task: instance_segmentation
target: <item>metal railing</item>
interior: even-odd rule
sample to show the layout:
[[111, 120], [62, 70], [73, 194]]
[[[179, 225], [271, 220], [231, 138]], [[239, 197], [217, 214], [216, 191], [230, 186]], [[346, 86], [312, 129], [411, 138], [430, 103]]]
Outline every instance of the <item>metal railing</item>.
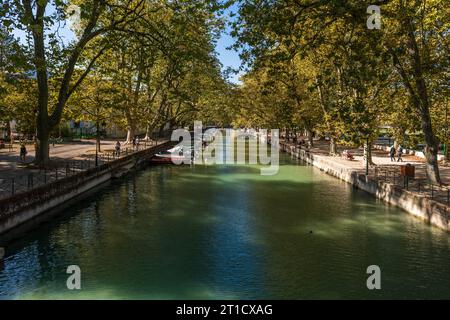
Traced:
[[96, 162], [98, 166], [117, 160], [158, 145], [158, 141], [144, 141], [135, 147], [123, 147], [118, 154], [115, 150], [99, 153], [96, 161], [95, 155], [85, 159], [72, 159], [62, 160], [58, 162], [54, 162], [49, 166], [44, 168], [32, 169], [25, 173], [21, 174], [15, 174], [11, 177], [0, 177], [0, 199], [7, 198], [45, 185], [90, 169], [96, 167]]
[[[401, 166], [375, 166], [370, 169], [369, 174], [369, 179], [375, 179], [376, 183], [383, 182], [392, 184], [399, 188], [418, 193], [423, 196], [444, 204], [450, 205], [450, 188], [449, 186], [433, 184], [424, 179], [419, 179], [401, 175]], [[282, 140], [280, 143], [282, 147], [286, 149], [290, 147], [293, 148], [299, 148]], [[307, 152], [309, 150], [301, 148]]]
[[390, 167], [380, 167], [378, 166], [373, 169], [373, 174], [377, 182], [383, 182], [392, 184], [398, 187], [409, 191], [416, 192], [424, 196], [439, 202], [443, 203], [450, 204], [450, 187], [447, 186], [434, 184], [429, 182], [425, 179], [419, 179], [401, 175], [400, 167], [396, 166]]

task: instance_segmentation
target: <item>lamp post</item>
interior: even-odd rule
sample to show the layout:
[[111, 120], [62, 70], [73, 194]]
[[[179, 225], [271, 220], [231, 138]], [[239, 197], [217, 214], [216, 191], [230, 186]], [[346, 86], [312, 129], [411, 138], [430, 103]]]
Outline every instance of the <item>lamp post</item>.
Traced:
[[100, 137], [99, 136], [99, 124], [98, 119], [97, 117], [96, 126], [96, 146], [95, 151], [96, 149], [95, 158], [95, 165], [97, 168], [98, 164], [98, 142]]
[[368, 176], [369, 174], [369, 152], [370, 154], [369, 145], [369, 136], [367, 136], [366, 139], [366, 153], [365, 151], [366, 155], [365, 154], [366, 158], [366, 170], [365, 175]]
[[446, 102], [445, 119], [445, 135], [444, 154], [444, 161], [447, 162], [449, 161], [449, 131], [448, 114], [448, 101]]
[[94, 110], [94, 112], [90, 112], [86, 110], [82, 113], [85, 114], [91, 117], [91, 119], [95, 119], [95, 125], [96, 131], [95, 138], [96, 136], [95, 149], [95, 166], [97, 167], [99, 164], [99, 152], [101, 152], [101, 133], [102, 127], [106, 127], [106, 125], [105, 118], [101, 116], [100, 112], [100, 108], [98, 105]]

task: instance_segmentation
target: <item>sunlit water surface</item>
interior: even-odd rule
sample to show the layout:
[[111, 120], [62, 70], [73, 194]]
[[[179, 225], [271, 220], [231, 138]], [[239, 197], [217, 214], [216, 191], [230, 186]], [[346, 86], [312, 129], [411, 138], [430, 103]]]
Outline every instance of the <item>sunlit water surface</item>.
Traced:
[[[0, 298], [65, 299], [276, 299], [345, 298], [450, 298], [450, 235], [421, 222], [398, 209], [390, 207], [338, 180], [283, 156], [279, 175], [262, 177], [257, 166], [188, 166], [180, 167], [170, 166], [152, 167], [106, 186], [53, 220], [30, 232], [20, 240], [8, 244], [6, 258], [0, 265]], [[78, 264], [82, 273], [82, 291], [69, 291], [66, 286], [66, 267]], [[366, 286], [368, 265], [379, 265], [382, 273], [382, 291], [369, 291]]]

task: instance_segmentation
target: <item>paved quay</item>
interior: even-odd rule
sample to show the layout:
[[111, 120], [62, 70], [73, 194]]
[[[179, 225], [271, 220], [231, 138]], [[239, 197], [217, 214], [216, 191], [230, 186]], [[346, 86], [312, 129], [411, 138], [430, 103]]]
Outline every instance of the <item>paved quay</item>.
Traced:
[[[339, 156], [329, 156], [329, 143], [326, 141], [314, 141], [314, 146], [308, 150], [313, 154], [319, 155], [335, 162], [342, 166], [362, 174], [365, 173], [366, 164], [363, 155], [363, 148], [351, 148], [343, 146], [338, 146], [338, 151], [341, 155], [344, 150], [348, 150], [355, 158], [351, 161]], [[412, 155], [403, 154], [403, 162], [391, 162], [389, 154], [387, 151], [372, 149], [372, 160], [375, 165], [370, 167], [370, 173], [373, 174], [375, 167], [384, 168], [400, 171], [399, 166], [404, 165], [408, 163], [415, 166], [416, 175], [416, 179], [421, 180], [426, 179], [425, 159]], [[450, 185], [450, 164], [443, 165], [442, 160], [439, 165], [441, 178], [444, 185]], [[293, 142], [288, 144], [294, 146]]]
[[[34, 145], [30, 144], [26, 144], [27, 152], [26, 161], [21, 163], [19, 155], [20, 143], [15, 143], [12, 149], [8, 148], [0, 149], [0, 198], [8, 197], [18, 192], [25, 191], [51, 182], [85, 169], [92, 168], [95, 164], [95, 158], [96, 140], [78, 140], [80, 141], [68, 142], [60, 144], [50, 145], [50, 157], [53, 164], [58, 163], [54, 168], [43, 170], [36, 168], [31, 165], [34, 160]], [[116, 140], [101, 140], [101, 151], [99, 154], [99, 165], [112, 159], [112, 154], [115, 148]], [[122, 156], [133, 150], [132, 145], [126, 145], [124, 141], [120, 141], [122, 146], [121, 151]], [[157, 143], [141, 141], [140, 145], [140, 149], [148, 147]], [[161, 139], [158, 144], [163, 143]]]

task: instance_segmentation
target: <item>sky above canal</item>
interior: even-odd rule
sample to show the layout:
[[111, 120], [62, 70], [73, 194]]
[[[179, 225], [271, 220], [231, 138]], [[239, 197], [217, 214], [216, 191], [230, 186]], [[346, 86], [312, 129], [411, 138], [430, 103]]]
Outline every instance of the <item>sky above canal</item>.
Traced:
[[[225, 71], [230, 68], [237, 70], [241, 64], [241, 60], [239, 56], [239, 53], [233, 50], [229, 50], [228, 48], [235, 43], [235, 40], [230, 34], [231, 29], [228, 25], [222, 33], [220, 38], [217, 42], [216, 47], [216, 51], [219, 59], [223, 66], [222, 70]], [[69, 42], [74, 39], [74, 35], [68, 26], [61, 26], [59, 30], [59, 34], [64, 41]], [[244, 73], [240, 72], [238, 74], [232, 73], [229, 74], [229, 80], [233, 83], [240, 84], [239, 77]], [[25, 40], [25, 33], [20, 30], [14, 30], [13, 35], [23, 41]], [[225, 17], [229, 17], [230, 13], [237, 11], [237, 5], [234, 5], [225, 12]], [[49, 7], [49, 13], [50, 15], [53, 9]]]
[[[234, 44], [236, 40], [229, 35], [231, 30], [228, 26], [225, 31], [222, 33], [221, 37], [217, 43], [216, 48], [217, 54], [218, 52], [218, 56], [223, 66], [224, 71], [229, 67], [234, 69], [238, 69], [241, 65], [241, 60], [239, 56], [239, 53], [233, 50], [228, 50], [227, 48]], [[242, 72], [236, 74], [230, 74], [230, 81], [234, 83], [240, 83], [239, 78], [242, 73]], [[229, 8], [226, 13], [230, 20], [229, 13], [236, 13], [238, 9], [236, 4]]]

